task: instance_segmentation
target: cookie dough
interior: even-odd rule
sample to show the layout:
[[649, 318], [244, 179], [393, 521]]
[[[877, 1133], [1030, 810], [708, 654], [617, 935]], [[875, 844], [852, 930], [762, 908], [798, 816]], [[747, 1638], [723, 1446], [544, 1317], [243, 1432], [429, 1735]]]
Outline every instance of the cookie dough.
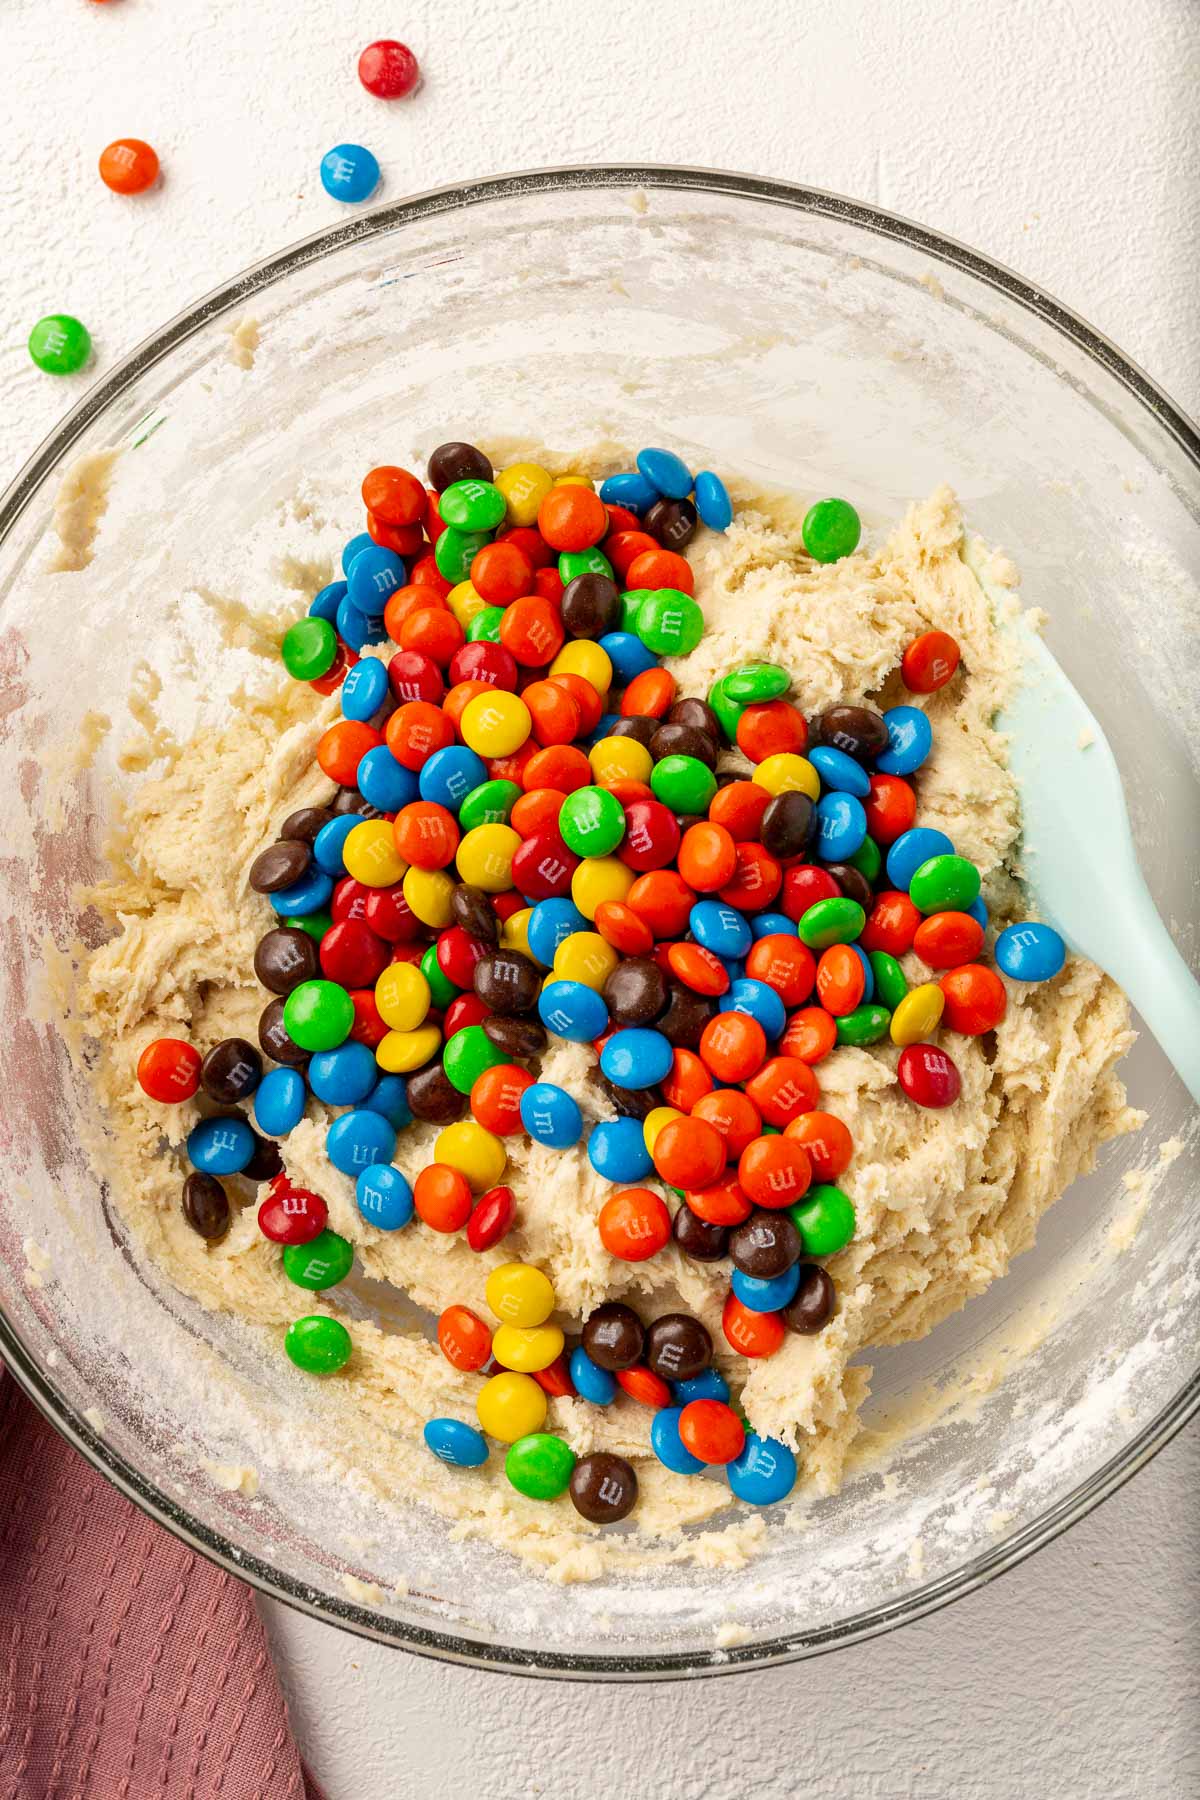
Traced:
[[[894, 1047], [838, 1048], [818, 1069], [823, 1104], [846, 1120], [856, 1145], [844, 1183], [857, 1205], [857, 1238], [829, 1265], [840, 1297], [836, 1317], [813, 1339], [789, 1335], [777, 1356], [753, 1365], [729, 1353], [719, 1327], [729, 1269], [686, 1261], [672, 1246], [646, 1264], [617, 1262], [602, 1248], [594, 1221], [609, 1188], [591, 1169], [583, 1146], [563, 1152], [508, 1139], [519, 1224], [502, 1246], [483, 1255], [418, 1223], [388, 1235], [367, 1226], [323, 1149], [327, 1111], [315, 1103], [284, 1147], [290, 1176], [327, 1197], [331, 1226], [356, 1244], [356, 1266], [344, 1289], [303, 1296], [283, 1277], [279, 1250], [257, 1231], [253, 1186], [227, 1183], [242, 1206], [225, 1241], [209, 1247], [187, 1227], [178, 1205], [184, 1165], [176, 1151], [197, 1115], [194, 1103], [166, 1110], [145, 1098], [132, 1077], [139, 1051], [157, 1035], [185, 1035], [202, 1051], [232, 1033], [254, 1038], [265, 996], [253, 977], [253, 947], [274, 916], [245, 880], [250, 863], [291, 810], [329, 797], [313, 751], [338, 705], [291, 681], [264, 696], [246, 698], [226, 728], [181, 746], [157, 738], [154, 763], [128, 805], [112, 877], [88, 896], [114, 930], [80, 970], [75, 1006], [93, 1046], [92, 1074], [110, 1123], [104, 1154], [115, 1200], [136, 1241], [195, 1300], [261, 1327], [263, 1358], [282, 1359], [283, 1328], [303, 1310], [345, 1310], [356, 1348], [344, 1371], [319, 1383], [295, 1374], [298, 1415], [318, 1416], [333, 1470], [351, 1469], [391, 1504], [422, 1503], [561, 1579], [585, 1579], [643, 1558], [741, 1562], [762, 1527], [718, 1481], [672, 1475], [648, 1452], [649, 1411], [623, 1398], [607, 1410], [569, 1399], [552, 1400], [548, 1422], [580, 1453], [607, 1448], [635, 1460], [642, 1494], [628, 1532], [601, 1534], [561, 1501], [532, 1503], [509, 1487], [499, 1454], [483, 1470], [455, 1471], [435, 1461], [419, 1442], [422, 1423], [435, 1414], [474, 1420], [474, 1378], [455, 1372], [426, 1333], [432, 1316], [454, 1300], [482, 1312], [489, 1269], [517, 1257], [550, 1273], [564, 1324], [608, 1298], [626, 1298], [646, 1320], [680, 1307], [704, 1320], [753, 1427], [799, 1449], [803, 1482], [825, 1493], [837, 1488], [871, 1375], [859, 1352], [921, 1336], [1004, 1273], [1012, 1257], [1032, 1245], [1039, 1217], [1111, 1137], [1138, 1125], [1114, 1066], [1133, 1040], [1124, 995], [1092, 965], [1073, 958], [1054, 982], [1029, 988], [1009, 983], [1009, 1012], [992, 1040], [945, 1036], [962, 1076], [962, 1099], [946, 1112], [917, 1109], [897, 1089]], [[804, 711], [865, 696], [883, 708], [904, 698], [896, 673], [903, 646], [927, 627], [947, 629], [962, 645], [964, 673], [927, 701], [936, 747], [919, 775], [920, 824], [942, 828], [980, 868], [994, 919], [1024, 911], [1013, 876], [1020, 806], [992, 720], [1014, 684], [1013, 653], [997, 613], [1014, 604], [1012, 565], [967, 541], [955, 496], [944, 487], [911, 511], [876, 551], [817, 567], [802, 552], [799, 509], [784, 499], [744, 503], [726, 536], [702, 532], [690, 551], [708, 631], [697, 651], [672, 666], [684, 693], [703, 693], [716, 673], [757, 656], [787, 665]], [[603, 1115], [590, 1048], [555, 1041], [541, 1073], [575, 1093], [588, 1119]], [[411, 1178], [430, 1157], [435, 1128], [417, 1124], [401, 1134], [395, 1161]]]

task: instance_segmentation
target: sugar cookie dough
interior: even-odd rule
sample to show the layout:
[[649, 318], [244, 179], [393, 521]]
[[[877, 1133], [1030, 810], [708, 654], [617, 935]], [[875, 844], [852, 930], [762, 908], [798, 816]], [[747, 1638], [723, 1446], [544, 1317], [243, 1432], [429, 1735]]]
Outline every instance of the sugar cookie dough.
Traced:
[[[601, 1535], [561, 1500], [529, 1502], [505, 1482], [502, 1453], [481, 1470], [452, 1470], [433, 1460], [419, 1441], [424, 1420], [443, 1413], [474, 1422], [473, 1391], [424, 1333], [402, 1296], [433, 1317], [453, 1301], [482, 1312], [489, 1269], [518, 1257], [550, 1273], [564, 1325], [608, 1298], [626, 1298], [645, 1319], [679, 1308], [703, 1320], [754, 1428], [799, 1450], [803, 1482], [826, 1494], [837, 1488], [871, 1375], [859, 1352], [921, 1336], [1004, 1273], [1012, 1257], [1031, 1246], [1040, 1216], [1110, 1138], [1139, 1124], [1114, 1067], [1133, 1039], [1124, 995], [1090, 963], [1072, 959], [1058, 978], [1039, 987], [1008, 983], [1008, 1013], [991, 1040], [950, 1036], [963, 1096], [945, 1112], [913, 1107], [895, 1085], [895, 1047], [838, 1048], [818, 1067], [822, 1102], [851, 1128], [856, 1154], [845, 1180], [857, 1207], [857, 1237], [831, 1264], [839, 1310], [817, 1337], [789, 1336], [779, 1354], [754, 1366], [730, 1353], [719, 1327], [729, 1268], [686, 1261], [673, 1246], [642, 1265], [616, 1261], [601, 1246], [594, 1220], [611, 1188], [592, 1171], [583, 1146], [555, 1152], [519, 1136], [507, 1140], [518, 1225], [501, 1246], [482, 1255], [419, 1224], [386, 1235], [363, 1222], [350, 1179], [333, 1170], [323, 1150], [328, 1111], [315, 1103], [285, 1144], [289, 1175], [326, 1196], [332, 1228], [355, 1243], [353, 1358], [323, 1385], [318, 1403], [332, 1452], [395, 1503], [411, 1498], [562, 1579], [588, 1579], [638, 1558], [694, 1555], [712, 1564], [744, 1560], [762, 1526], [719, 1482], [673, 1475], [648, 1453], [649, 1410], [623, 1398], [606, 1410], [570, 1398], [551, 1401], [548, 1425], [580, 1452], [610, 1448], [635, 1462], [642, 1496], [626, 1531]], [[242, 1207], [224, 1241], [208, 1246], [181, 1217], [182, 1140], [199, 1115], [194, 1103], [166, 1109], [146, 1099], [132, 1078], [138, 1054], [156, 1036], [185, 1036], [203, 1050], [230, 1034], [254, 1039], [264, 996], [253, 975], [253, 951], [274, 914], [245, 881], [250, 864], [290, 811], [330, 796], [313, 748], [339, 707], [299, 682], [245, 699], [224, 728], [179, 746], [160, 736], [146, 746], [152, 762], [126, 810], [113, 875], [89, 896], [114, 933], [81, 967], [75, 1008], [96, 1048], [92, 1076], [110, 1124], [104, 1155], [116, 1205], [141, 1248], [203, 1306], [235, 1313], [262, 1331], [262, 1357], [279, 1359], [284, 1328], [301, 1310], [339, 1312], [339, 1289], [300, 1298], [255, 1222], [256, 1189], [238, 1178], [226, 1184]], [[786, 665], [806, 714], [838, 700], [889, 706], [905, 699], [896, 671], [904, 645], [929, 626], [949, 631], [962, 646], [964, 673], [928, 701], [935, 749], [920, 773], [920, 824], [941, 828], [979, 866], [994, 919], [1021, 910], [1011, 867], [1019, 831], [1019, 803], [992, 720], [1014, 682], [1012, 652], [994, 614], [1017, 579], [1009, 564], [967, 542], [956, 498], [944, 487], [911, 511], [877, 550], [818, 567], [802, 553], [798, 511], [784, 500], [744, 503], [725, 536], [702, 531], [689, 549], [707, 633], [692, 655], [671, 665], [684, 694], [704, 694], [716, 674], [756, 656]], [[576, 1095], [588, 1119], [609, 1114], [598, 1096], [591, 1048], [553, 1041], [540, 1073]], [[400, 1133], [395, 1162], [411, 1178], [430, 1158], [436, 1127], [417, 1124]], [[680, 1536], [702, 1520], [719, 1529]]]

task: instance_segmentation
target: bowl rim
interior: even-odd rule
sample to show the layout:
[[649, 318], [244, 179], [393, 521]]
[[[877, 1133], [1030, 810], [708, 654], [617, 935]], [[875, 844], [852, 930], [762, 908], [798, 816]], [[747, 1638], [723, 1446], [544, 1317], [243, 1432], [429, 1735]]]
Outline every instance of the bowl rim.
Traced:
[[[56, 1430], [131, 1502], [196, 1552], [276, 1600], [352, 1633], [439, 1660], [496, 1672], [585, 1680], [643, 1681], [719, 1675], [778, 1665], [860, 1642], [925, 1616], [990, 1582], [1043, 1547], [1121, 1487], [1200, 1410], [1200, 1368], [1136, 1436], [1033, 1521], [961, 1566], [887, 1604], [867, 1608], [849, 1620], [720, 1651], [600, 1655], [517, 1649], [389, 1618], [350, 1600], [323, 1593], [249, 1554], [164, 1495], [62, 1399], [8, 1316], [0, 1307], [0, 1357], [22, 1390]], [[1119, 382], [1174, 440], [1200, 475], [1200, 429], [1144, 370], [1078, 314], [999, 261], [901, 215], [821, 189], [734, 172], [665, 164], [552, 166], [445, 185], [376, 207], [302, 238], [222, 283], [147, 337], [97, 381], [39, 445], [0, 497], [0, 543], [8, 536], [43, 484], [93, 422], [142, 374], [188, 339], [283, 276], [361, 240], [381, 237], [409, 223], [498, 201], [574, 189], [644, 188], [679, 193], [696, 191], [764, 202], [799, 212], [853, 223], [980, 279], [1056, 330]]]

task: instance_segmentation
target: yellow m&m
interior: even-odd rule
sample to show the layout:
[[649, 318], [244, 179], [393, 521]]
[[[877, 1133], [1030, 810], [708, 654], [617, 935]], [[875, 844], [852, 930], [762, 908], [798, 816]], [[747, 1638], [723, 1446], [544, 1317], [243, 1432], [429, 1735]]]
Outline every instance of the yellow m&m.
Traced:
[[396, 849], [391, 821], [383, 819], [365, 820], [352, 828], [346, 837], [342, 853], [347, 874], [366, 886], [380, 888], [393, 886], [402, 879], [408, 867]]
[[499, 942], [502, 948], [516, 950], [527, 956], [532, 956], [529, 945], [528, 932], [533, 909], [527, 906], [513, 914], [507, 919], [501, 922]]
[[596, 781], [611, 780], [632, 780], [645, 783], [649, 781], [653, 766], [653, 759], [648, 748], [631, 737], [615, 736], [601, 739], [589, 750], [589, 762]]
[[583, 860], [574, 872], [571, 883], [571, 898], [578, 909], [587, 919], [594, 920], [597, 907], [607, 901], [623, 901], [636, 878], [636, 872], [613, 856]]
[[513, 858], [522, 841], [520, 835], [510, 826], [500, 823], [485, 823], [466, 832], [457, 848], [456, 863], [461, 880], [491, 893], [505, 892], [513, 887], [512, 866]]
[[456, 884], [453, 877], [443, 869], [427, 870], [411, 867], [404, 876], [402, 886], [403, 897], [410, 909], [422, 923], [440, 930], [452, 923], [451, 897]]
[[506, 1168], [507, 1156], [502, 1140], [473, 1120], [467, 1119], [447, 1126], [438, 1136], [435, 1143], [435, 1160], [456, 1169], [465, 1176], [473, 1192], [482, 1193], [499, 1182]]
[[403, 1074], [410, 1073], [421, 1067], [437, 1053], [442, 1041], [439, 1027], [423, 1025], [412, 1031], [390, 1030], [377, 1046], [375, 1053], [377, 1063], [385, 1072]]
[[506, 1371], [488, 1378], [478, 1393], [476, 1407], [480, 1426], [489, 1436], [508, 1443], [540, 1430], [545, 1421], [548, 1408], [547, 1394], [530, 1374]]
[[518, 695], [499, 689], [477, 695], [463, 709], [460, 721], [460, 733], [465, 744], [486, 760], [511, 755], [523, 745], [530, 735], [531, 717], [527, 707]]
[[652, 1156], [659, 1133], [672, 1121], [684, 1116], [679, 1110], [669, 1106], [660, 1106], [652, 1109], [647, 1115], [643, 1123], [643, 1138], [648, 1151]]
[[471, 621], [487, 604], [476, 591], [472, 583], [468, 580], [455, 585], [446, 597], [446, 605], [464, 632]]
[[431, 992], [428, 981], [418, 966], [406, 963], [391, 963], [378, 977], [374, 991], [375, 1003], [381, 1017], [393, 1032], [414, 1033], [427, 1017], [431, 1003]]
[[545, 469], [534, 463], [526, 461], [516, 463], [501, 471], [495, 476], [494, 485], [505, 496], [507, 524], [517, 527], [536, 527], [538, 511], [542, 501], [554, 485], [553, 477]]
[[895, 1045], [906, 1046], [926, 1040], [940, 1023], [945, 1003], [945, 994], [938, 983], [926, 983], [912, 989], [901, 998], [893, 1012], [890, 1025], [890, 1036]]
[[487, 1304], [494, 1314], [506, 1324], [528, 1328], [542, 1325], [549, 1317], [555, 1306], [555, 1293], [549, 1278], [539, 1268], [518, 1262], [510, 1262], [497, 1267], [488, 1276], [485, 1288]]
[[553, 979], [577, 981], [599, 992], [621, 960], [617, 951], [598, 932], [573, 932], [560, 943], [555, 953], [552, 969]]
[[820, 793], [820, 781], [817, 771], [807, 759], [793, 752], [781, 752], [766, 757], [755, 768], [750, 779], [774, 796], [791, 791], [799, 791], [816, 803]]
[[606, 694], [612, 683], [613, 669], [611, 659], [600, 644], [592, 640], [576, 639], [566, 643], [551, 664], [550, 675], [575, 674], [587, 681], [601, 695]]
[[531, 1374], [546, 1368], [561, 1354], [565, 1342], [563, 1332], [557, 1325], [545, 1324], [535, 1327], [522, 1327], [503, 1323], [495, 1332], [492, 1342], [492, 1353], [503, 1368]]

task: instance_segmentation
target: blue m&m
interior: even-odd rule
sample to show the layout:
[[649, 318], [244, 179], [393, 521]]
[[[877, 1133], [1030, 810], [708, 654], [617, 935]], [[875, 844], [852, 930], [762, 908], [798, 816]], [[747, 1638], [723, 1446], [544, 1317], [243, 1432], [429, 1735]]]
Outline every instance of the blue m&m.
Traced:
[[302, 917], [320, 911], [326, 906], [333, 892], [333, 879], [315, 864], [311, 864], [305, 874], [289, 887], [271, 893], [268, 897], [275, 912], [282, 917]]
[[381, 617], [391, 595], [408, 580], [406, 565], [398, 554], [372, 541], [369, 546], [361, 550], [351, 563], [347, 572], [349, 600], [362, 612], [371, 618]]
[[340, 143], [325, 153], [320, 165], [320, 177], [323, 188], [332, 198], [348, 204], [359, 203], [367, 199], [375, 190], [380, 180], [380, 166], [373, 154], [363, 146], [349, 143]]
[[870, 794], [870, 778], [863, 766], [847, 753], [833, 746], [817, 746], [807, 750], [807, 757], [820, 776], [823, 786], [828, 790], [849, 793], [863, 800]]
[[600, 499], [606, 504], [621, 506], [639, 515], [655, 503], [659, 497], [659, 490], [638, 470], [619, 473], [606, 479], [599, 488]]
[[626, 1089], [648, 1088], [662, 1082], [670, 1072], [673, 1065], [673, 1046], [661, 1032], [648, 1029], [633, 1027], [616, 1031], [605, 1044], [600, 1060], [602, 1073], [616, 1086]]
[[539, 1082], [526, 1089], [521, 1098], [519, 1107], [522, 1123], [531, 1137], [548, 1147], [562, 1149], [578, 1143], [583, 1131], [583, 1117], [578, 1105], [573, 1096], [554, 1083]]
[[343, 852], [345, 841], [351, 831], [362, 822], [358, 814], [344, 814], [328, 820], [318, 831], [313, 841], [313, 857], [319, 869], [333, 880], [339, 879], [346, 874]]
[[580, 1345], [572, 1351], [569, 1362], [569, 1371], [572, 1382], [579, 1396], [593, 1404], [606, 1406], [612, 1402], [617, 1392], [615, 1376], [595, 1363]]
[[823, 861], [846, 861], [858, 851], [867, 836], [867, 820], [861, 801], [851, 793], [831, 791], [822, 795], [815, 809], [818, 832], [817, 853]]
[[794, 1453], [778, 1439], [760, 1437], [754, 1432], [747, 1432], [743, 1450], [725, 1468], [731, 1491], [742, 1501], [759, 1506], [774, 1504], [785, 1498], [794, 1488], [797, 1476], [797, 1465]]
[[363, 1169], [373, 1164], [390, 1162], [395, 1150], [396, 1132], [382, 1114], [362, 1108], [350, 1111], [332, 1122], [326, 1134], [326, 1152], [331, 1162], [344, 1174], [357, 1176]]
[[715, 900], [702, 900], [693, 905], [689, 917], [689, 928], [697, 943], [722, 959], [734, 959], [744, 956], [753, 943], [753, 930], [744, 913]]
[[597, 1173], [607, 1180], [620, 1185], [637, 1183], [650, 1174], [653, 1168], [653, 1160], [647, 1147], [641, 1121], [633, 1118], [623, 1117], [595, 1124], [590, 1134], [587, 1147], [589, 1160]]
[[780, 995], [764, 982], [740, 975], [732, 981], [730, 988], [721, 1003], [723, 1011], [744, 1013], [755, 1019], [761, 1025], [768, 1040], [773, 1041], [783, 1034], [787, 1021], [786, 1009]]
[[239, 1173], [250, 1161], [255, 1151], [256, 1137], [248, 1122], [240, 1118], [215, 1117], [202, 1120], [193, 1127], [186, 1140], [187, 1155], [193, 1166], [204, 1173], [218, 1176]]
[[408, 1224], [413, 1215], [414, 1204], [411, 1186], [402, 1172], [389, 1163], [376, 1163], [363, 1168], [356, 1181], [356, 1203], [361, 1216], [370, 1224], [381, 1230], [394, 1231]]
[[539, 902], [532, 908], [527, 927], [527, 939], [531, 955], [546, 967], [552, 966], [557, 949], [564, 939], [576, 932], [590, 930], [590, 923], [570, 899], [563, 898], [550, 898]]
[[1010, 979], [1031, 983], [1045, 981], [1058, 974], [1064, 964], [1066, 949], [1063, 939], [1052, 927], [1038, 922], [1026, 922], [1007, 927], [997, 936], [994, 953], [997, 965]]
[[602, 1034], [608, 1027], [608, 1008], [600, 994], [580, 981], [561, 980], [547, 982], [538, 999], [538, 1013], [543, 1024], [559, 1037], [575, 1042], [589, 1042]]
[[453, 1466], [470, 1468], [482, 1466], [488, 1460], [489, 1448], [483, 1433], [457, 1419], [437, 1418], [427, 1422], [423, 1429], [423, 1437], [428, 1448], [443, 1462]]
[[[340, 699], [344, 717], [362, 722], [368, 722], [388, 697], [389, 690], [385, 663], [381, 659], [370, 657], [361, 660], [346, 673], [340, 689]], [[332, 584], [341, 587], [345, 592], [346, 584]]]
[[314, 1096], [326, 1104], [337, 1106], [353, 1106], [366, 1100], [375, 1087], [379, 1072], [373, 1051], [360, 1042], [349, 1040], [338, 1048], [313, 1055], [308, 1066], [308, 1081]]
[[413, 1114], [407, 1100], [407, 1085], [403, 1077], [397, 1074], [383, 1074], [361, 1104], [365, 1109], [379, 1113], [388, 1120], [397, 1132], [413, 1122]]
[[[348, 583], [344, 580], [338, 580], [324, 586], [314, 597], [308, 609], [309, 616], [322, 618], [331, 624], [335, 622], [339, 605], [348, 592]], [[380, 664], [381, 671], [384, 675], [384, 688], [386, 693], [386, 672]]]
[[932, 728], [927, 714], [918, 708], [907, 706], [900, 706], [889, 709], [882, 715], [888, 731], [889, 747], [876, 758], [876, 766], [881, 772], [901, 776], [908, 776], [921, 767], [931, 753], [933, 739]]
[[800, 1275], [798, 1265], [794, 1265], [781, 1275], [771, 1278], [750, 1277], [737, 1268], [732, 1271], [731, 1286], [736, 1297], [749, 1310], [762, 1313], [779, 1311], [790, 1303], [798, 1290]]
[[683, 1410], [681, 1406], [669, 1406], [656, 1411], [651, 1422], [650, 1437], [651, 1447], [658, 1460], [675, 1473], [690, 1475], [700, 1473], [705, 1467], [704, 1462], [686, 1449], [679, 1434], [679, 1419]]
[[297, 1126], [304, 1115], [307, 1093], [304, 1077], [297, 1069], [281, 1067], [272, 1070], [264, 1076], [254, 1095], [254, 1118], [259, 1130], [272, 1137], [284, 1137]]
[[700, 520], [710, 529], [720, 532], [726, 531], [732, 522], [733, 514], [732, 502], [724, 483], [711, 471], [702, 471], [696, 475], [694, 489], [694, 500]]
[[714, 1399], [728, 1403], [730, 1395], [729, 1385], [724, 1376], [713, 1366], [694, 1376], [672, 1383], [674, 1395], [683, 1406], [697, 1399]]
[[926, 861], [935, 856], [953, 854], [954, 845], [945, 833], [929, 827], [913, 827], [899, 835], [889, 848], [886, 861], [887, 878], [893, 888], [907, 892], [916, 870]]
[[378, 745], [366, 752], [357, 765], [356, 782], [362, 797], [381, 812], [396, 812], [416, 799], [418, 794], [418, 777], [398, 761], [386, 745]]
[[[468, 794], [487, 781], [487, 770], [482, 758], [464, 745], [452, 745], [435, 752], [425, 763], [420, 772], [419, 787], [421, 799], [440, 805], [457, 814]], [[358, 784], [362, 789], [361, 772]], [[381, 810], [394, 810], [389, 807]]]
[[681, 458], [673, 452], [658, 448], [646, 448], [637, 453], [636, 462], [638, 471], [659, 495], [673, 499], [683, 499], [692, 492], [693, 477]]

